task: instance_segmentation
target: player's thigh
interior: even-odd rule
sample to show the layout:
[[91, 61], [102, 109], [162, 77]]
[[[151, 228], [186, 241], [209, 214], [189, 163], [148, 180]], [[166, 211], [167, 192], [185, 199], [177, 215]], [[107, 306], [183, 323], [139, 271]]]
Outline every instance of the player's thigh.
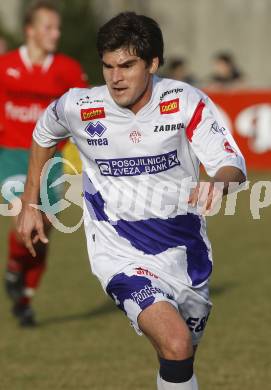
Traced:
[[147, 336], [154, 346], [159, 356], [174, 360], [185, 359], [193, 355], [193, 351], [191, 334], [187, 325], [176, 308], [168, 302], [159, 302], [150, 306], [141, 312], [138, 318], [138, 324], [143, 333]]
[[162, 282], [158, 276], [151, 273], [147, 275], [138, 274], [139, 270], [143, 270], [135, 265], [131, 264], [123, 269], [121, 272], [113, 276], [106, 288], [107, 293], [115, 302], [118, 308], [122, 310], [127, 316], [138, 334], [142, 334], [139, 328], [137, 320], [139, 315], [143, 310], [157, 302], [163, 301], [171, 303], [177, 308], [177, 304], [174, 300], [172, 291], [169, 286]]
[[174, 357], [179, 358], [182, 354], [192, 356], [192, 342], [189, 330], [185, 322], [178, 311], [178, 306], [174, 299], [174, 295], [170, 286], [158, 276], [146, 270], [144, 276], [138, 274], [138, 270], [143, 270], [143, 268], [133, 267], [132, 265], [125, 268], [124, 271], [114, 276], [111, 280], [107, 287], [107, 292], [115, 302], [120, 309], [126, 314], [138, 334], [144, 333], [150, 340], [155, 347], [160, 356], [164, 356], [174, 359]]

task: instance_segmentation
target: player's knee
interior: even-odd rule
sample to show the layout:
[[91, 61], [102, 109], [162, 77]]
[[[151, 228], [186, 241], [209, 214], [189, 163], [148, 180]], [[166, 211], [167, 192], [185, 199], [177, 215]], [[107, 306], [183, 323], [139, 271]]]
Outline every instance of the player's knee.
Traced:
[[189, 381], [192, 378], [193, 374], [193, 357], [188, 358], [180, 360], [171, 360], [160, 358], [160, 376], [164, 381], [172, 383], [181, 383]]
[[193, 351], [192, 340], [190, 333], [186, 333], [188, 334], [183, 334], [180, 336], [175, 335], [166, 340], [165, 344], [162, 346], [161, 350], [161, 354], [163, 358], [171, 360], [180, 360], [188, 358], [193, 355]]

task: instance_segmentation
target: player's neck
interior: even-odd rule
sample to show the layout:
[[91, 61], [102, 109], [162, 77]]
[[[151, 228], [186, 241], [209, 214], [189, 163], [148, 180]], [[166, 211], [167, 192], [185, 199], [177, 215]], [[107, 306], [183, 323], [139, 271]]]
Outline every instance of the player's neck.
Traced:
[[148, 103], [151, 98], [152, 94], [153, 82], [153, 78], [151, 75], [146, 88], [142, 95], [137, 99], [137, 101], [130, 106], [128, 108], [135, 114]]
[[45, 51], [39, 47], [33, 42], [29, 41], [31, 42], [27, 42], [26, 47], [28, 56], [33, 66], [34, 65], [42, 65], [44, 62], [49, 53], [46, 51]]

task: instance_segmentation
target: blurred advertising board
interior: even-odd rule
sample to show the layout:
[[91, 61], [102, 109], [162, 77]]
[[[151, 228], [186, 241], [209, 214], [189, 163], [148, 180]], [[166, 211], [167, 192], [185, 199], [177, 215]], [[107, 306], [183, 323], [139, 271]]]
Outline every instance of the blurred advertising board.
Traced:
[[246, 160], [248, 169], [271, 169], [271, 91], [263, 90], [244, 90], [240, 91], [230, 91], [222, 92], [206, 91], [209, 96], [219, 107], [226, 123], [232, 130], [235, 138]]

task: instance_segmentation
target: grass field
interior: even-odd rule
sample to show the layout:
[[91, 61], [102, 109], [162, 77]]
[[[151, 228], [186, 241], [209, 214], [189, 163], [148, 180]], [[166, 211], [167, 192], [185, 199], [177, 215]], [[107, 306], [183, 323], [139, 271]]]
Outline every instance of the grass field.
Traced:
[[[83, 230], [70, 235], [54, 232], [51, 238], [51, 249], [48, 269], [40, 290], [34, 302], [39, 326], [33, 330], [19, 328], [10, 313], [9, 302], [1, 288], [0, 390], [84, 390], [154, 390], [157, 361], [151, 347], [145, 339], [136, 335], [123, 314], [119, 311], [104, 294], [97, 281], [90, 273]], [[211, 287], [214, 306], [204, 337], [197, 356], [196, 368], [201, 390], [266, 390], [271, 382], [271, 334], [270, 330], [271, 318], [270, 296], [271, 276], [271, 238], [270, 233], [271, 207], [261, 210], [261, 220], [253, 220], [249, 208], [249, 191], [239, 194], [236, 215], [209, 217], [209, 234], [213, 244], [215, 264]], [[0, 217], [1, 262], [1, 277], [5, 266], [6, 240], [9, 218]], [[73, 205], [65, 217], [71, 223], [77, 220], [80, 209]], [[251, 175], [253, 180], [270, 180], [270, 173]]]

